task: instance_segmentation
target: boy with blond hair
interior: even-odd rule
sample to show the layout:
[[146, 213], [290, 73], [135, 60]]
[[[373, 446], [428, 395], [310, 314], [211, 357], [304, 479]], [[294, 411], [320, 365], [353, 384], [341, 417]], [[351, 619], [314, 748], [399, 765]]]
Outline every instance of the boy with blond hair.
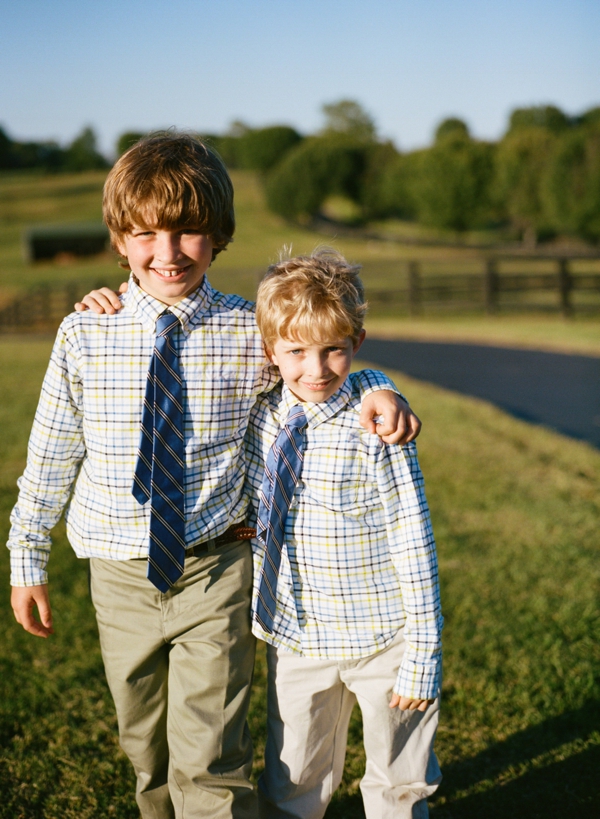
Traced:
[[251, 413], [246, 439], [249, 491], [252, 496], [258, 533], [254, 551], [253, 632], [268, 644], [268, 733], [264, 772], [258, 784], [262, 818], [321, 819], [342, 777], [350, 712], [357, 700], [362, 712], [367, 767], [361, 786], [367, 819], [420, 818], [428, 816], [427, 799], [442, 778], [432, 748], [437, 724], [441, 665], [441, 615], [435, 545], [415, 445], [389, 447], [359, 426], [360, 398], [356, 374], [350, 375], [351, 363], [365, 336], [362, 324], [366, 306], [358, 268], [333, 251], [323, 250], [270, 266], [257, 295], [257, 321], [269, 358], [278, 368], [284, 383], [261, 397]]
[[[277, 378], [268, 366], [250, 302], [215, 291], [204, 276], [213, 259], [231, 242], [234, 230], [233, 187], [223, 163], [205, 144], [187, 135], [170, 132], [143, 139], [122, 156], [106, 178], [103, 213], [114, 245], [131, 267], [130, 286], [117, 315], [99, 315], [101, 308], [69, 315], [61, 324], [48, 368], [30, 440], [27, 465], [11, 520], [12, 603], [17, 621], [32, 633], [45, 638], [53, 631], [46, 570], [50, 548], [50, 533], [73, 492], [67, 516], [68, 537], [78, 556], [90, 558], [92, 598], [97, 617], [103, 659], [118, 718], [121, 744], [134, 766], [137, 778], [136, 797], [143, 819], [255, 817], [257, 801], [249, 779], [252, 751], [246, 720], [255, 647], [249, 616], [252, 562], [245, 516], [243, 440], [249, 416], [258, 394], [273, 387]], [[367, 392], [388, 380], [368, 372], [362, 382]], [[394, 399], [382, 412], [396, 425]], [[390, 399], [378, 392], [377, 405]]]

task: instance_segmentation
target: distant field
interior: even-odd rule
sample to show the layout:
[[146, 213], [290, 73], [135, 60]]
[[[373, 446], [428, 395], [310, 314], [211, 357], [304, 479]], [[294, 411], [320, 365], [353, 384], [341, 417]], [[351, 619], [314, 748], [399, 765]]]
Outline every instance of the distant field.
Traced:
[[[433, 819], [565, 819], [594, 816], [600, 801], [600, 641], [598, 537], [600, 506], [600, 451], [518, 421], [489, 406], [391, 373], [425, 423], [418, 445], [439, 548], [443, 604], [446, 620], [443, 707], [437, 749], [446, 779], [432, 803]], [[50, 569], [56, 633], [48, 642], [34, 639], [13, 622], [8, 603], [8, 552], [0, 549], [4, 580], [0, 587], [0, 609], [4, 615], [0, 655], [0, 819], [134, 819], [133, 776], [116, 740], [114, 710], [105, 684], [87, 583], [86, 563], [75, 558], [59, 524]], [[0, 337], [0, 425], [0, 530], [6, 540], [9, 513], [16, 496], [15, 480], [23, 469], [26, 442], [51, 344], [51, 338]], [[352, 723], [344, 784], [328, 812], [327, 819], [353, 819], [363, 815], [357, 786], [364, 763], [358, 714]], [[264, 661], [260, 652], [250, 721], [256, 748], [255, 774], [260, 771], [264, 742]]]
[[[209, 272], [209, 277], [214, 286], [226, 292], [236, 292], [248, 298], [254, 297], [260, 276], [268, 264], [276, 260], [281, 249], [287, 245], [296, 253], [304, 253], [323, 243], [334, 245], [354, 261], [364, 264], [363, 277], [367, 288], [385, 289], [405, 286], [407, 259], [417, 259], [423, 262], [425, 270], [475, 272], [482, 269], [478, 252], [470, 249], [402, 245], [394, 241], [379, 241], [327, 236], [288, 225], [266, 209], [260, 183], [254, 173], [237, 171], [232, 174], [236, 192], [237, 231], [233, 245], [220, 255]], [[124, 276], [112, 253], [93, 258], [62, 263], [50, 262], [29, 265], [23, 259], [21, 240], [23, 230], [28, 226], [58, 222], [101, 220], [101, 193], [105, 172], [90, 172], [76, 175], [0, 174], [0, 308], [28, 287], [43, 283], [77, 283], [81, 295], [101, 283], [116, 287]], [[393, 305], [373, 304], [367, 325], [369, 333], [421, 338], [445, 338], [578, 351], [596, 354], [600, 352], [600, 322], [597, 316], [566, 321], [556, 314], [504, 315], [490, 318], [480, 315], [456, 315], [443, 313], [413, 320]], [[600, 270], [600, 262], [587, 262], [594, 269]]]

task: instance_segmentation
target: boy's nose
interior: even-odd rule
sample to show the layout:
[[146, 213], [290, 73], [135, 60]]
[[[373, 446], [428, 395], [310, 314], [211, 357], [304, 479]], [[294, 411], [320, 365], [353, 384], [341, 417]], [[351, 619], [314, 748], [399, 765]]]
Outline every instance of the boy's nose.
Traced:
[[320, 356], [314, 356], [310, 362], [310, 371], [311, 375], [317, 379], [325, 375], [328, 369], [326, 359]]
[[169, 263], [177, 260], [181, 255], [178, 237], [166, 234], [157, 237], [156, 251], [155, 254], [158, 260], [165, 263]]

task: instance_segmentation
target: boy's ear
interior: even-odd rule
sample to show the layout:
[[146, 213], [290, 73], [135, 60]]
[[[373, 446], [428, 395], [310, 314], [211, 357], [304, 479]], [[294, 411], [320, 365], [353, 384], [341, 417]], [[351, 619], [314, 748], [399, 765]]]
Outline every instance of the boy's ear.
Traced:
[[117, 253], [125, 259], [127, 258], [126, 249], [125, 243], [123, 237], [114, 237], [113, 242], [113, 246]]
[[354, 354], [358, 352], [364, 341], [366, 336], [366, 330], [362, 329], [356, 342], [353, 347], [353, 352]]
[[266, 355], [269, 360], [273, 363], [273, 352], [269, 348], [265, 342], [263, 342], [263, 347]]

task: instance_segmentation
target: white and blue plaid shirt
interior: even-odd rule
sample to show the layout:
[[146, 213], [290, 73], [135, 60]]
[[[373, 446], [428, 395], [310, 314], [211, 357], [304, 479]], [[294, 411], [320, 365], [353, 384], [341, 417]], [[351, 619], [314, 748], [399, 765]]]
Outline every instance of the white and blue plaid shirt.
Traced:
[[[131, 493], [140, 435], [140, 424], [148, 367], [154, 347], [156, 319], [167, 307], [144, 291], [131, 279], [122, 310], [115, 316], [87, 312], [71, 314], [61, 323], [45, 379], [29, 443], [27, 467], [19, 482], [20, 496], [11, 516], [12, 525], [8, 545], [11, 550], [12, 584], [20, 587], [48, 582], [46, 568], [50, 551], [50, 533], [73, 492], [67, 514], [67, 534], [77, 556], [122, 560], [147, 557], [150, 505], [140, 506]], [[255, 320], [253, 304], [237, 296], [218, 293], [205, 278], [199, 289], [169, 309], [179, 318], [182, 328], [177, 341], [184, 384], [184, 404], [186, 541], [189, 547], [219, 535], [245, 515], [247, 502], [243, 492], [245, 469], [243, 442], [250, 412], [259, 394], [277, 384], [278, 375], [268, 364]], [[382, 373], [365, 375], [365, 393], [382, 387], [396, 389]]]
[[[359, 424], [360, 396], [355, 375], [351, 375], [340, 389], [324, 403], [302, 403], [308, 423], [302, 472], [287, 519], [283, 554], [277, 588], [277, 604], [272, 635], [264, 632], [254, 620], [254, 633], [263, 640], [311, 658], [350, 660], [366, 657], [386, 647], [403, 625], [406, 649], [394, 690], [402, 696], [427, 699], [436, 697], [440, 684], [442, 623], [435, 544], [415, 445], [385, 446], [377, 435], [367, 433]], [[285, 384], [262, 396], [252, 411], [246, 437], [247, 483], [256, 510], [266, 456], [292, 406], [299, 403]], [[255, 570], [254, 611], [263, 556], [263, 548], [254, 540]]]

